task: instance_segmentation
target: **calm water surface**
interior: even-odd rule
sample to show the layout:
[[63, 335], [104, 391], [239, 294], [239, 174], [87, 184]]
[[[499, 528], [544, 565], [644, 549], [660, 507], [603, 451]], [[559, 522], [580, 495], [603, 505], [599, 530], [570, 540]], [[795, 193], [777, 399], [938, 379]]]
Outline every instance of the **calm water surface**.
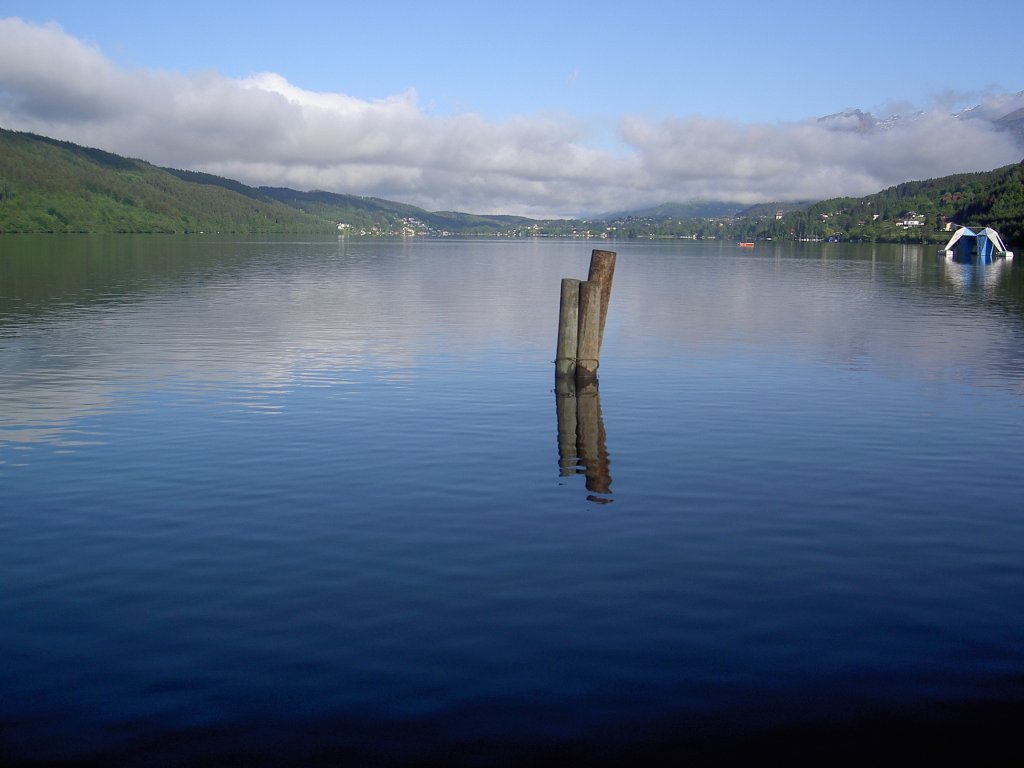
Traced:
[[174, 237], [0, 238], [0, 763], [159, 765], [503, 765], [772, 757], [814, 760], [884, 755], [1021, 759], [1014, 731], [1024, 713], [1024, 493], [1024, 281], [1021, 265], [947, 265], [923, 247], [613, 244], [619, 255], [597, 392], [555, 392], [552, 367], [561, 277], [585, 277], [592, 243], [543, 241], [269, 241]]

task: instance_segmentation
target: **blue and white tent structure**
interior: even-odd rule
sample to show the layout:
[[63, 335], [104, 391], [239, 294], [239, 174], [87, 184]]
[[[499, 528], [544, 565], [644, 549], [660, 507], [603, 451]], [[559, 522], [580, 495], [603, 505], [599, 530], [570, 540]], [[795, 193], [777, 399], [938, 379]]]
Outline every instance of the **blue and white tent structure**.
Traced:
[[951, 238], [940, 252], [945, 255], [947, 259], [970, 262], [975, 260], [987, 262], [996, 256], [1002, 256], [1008, 259], [1013, 259], [1013, 253], [1007, 249], [1000, 236], [994, 229], [988, 227], [975, 231], [967, 227], [961, 227], [954, 232]]

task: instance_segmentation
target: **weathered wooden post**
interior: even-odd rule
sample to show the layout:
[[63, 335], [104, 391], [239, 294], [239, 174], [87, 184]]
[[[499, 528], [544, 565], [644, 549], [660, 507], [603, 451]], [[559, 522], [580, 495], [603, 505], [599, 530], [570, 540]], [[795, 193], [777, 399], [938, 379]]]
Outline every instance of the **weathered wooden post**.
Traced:
[[596, 378], [616, 259], [616, 252], [594, 249], [592, 253], [588, 281], [581, 281], [571, 278], [563, 278], [561, 284], [559, 323], [556, 356], [556, 378], [574, 376], [582, 382], [588, 382]]
[[559, 469], [562, 476], [579, 472], [580, 463], [587, 478], [586, 487], [592, 493], [587, 500], [607, 504], [612, 500], [595, 494], [610, 494], [611, 479], [598, 391], [597, 373], [616, 258], [616, 252], [593, 249], [588, 281], [566, 278], [562, 279], [556, 359], [556, 406], [558, 429]]
[[556, 355], [556, 377], [574, 376], [576, 372], [576, 366], [578, 335], [579, 293], [580, 280], [571, 278], [563, 278], [561, 282], [561, 295], [558, 332]]
[[616, 252], [594, 249], [591, 256], [588, 280], [598, 282], [601, 287], [601, 303], [602, 309], [600, 319], [598, 341], [598, 351], [601, 346], [609, 304], [616, 259]]
[[601, 302], [601, 284], [595, 281], [583, 281], [579, 287], [579, 315], [576, 363], [576, 378], [578, 382], [587, 382], [596, 378], [600, 352], [600, 325], [602, 309]]

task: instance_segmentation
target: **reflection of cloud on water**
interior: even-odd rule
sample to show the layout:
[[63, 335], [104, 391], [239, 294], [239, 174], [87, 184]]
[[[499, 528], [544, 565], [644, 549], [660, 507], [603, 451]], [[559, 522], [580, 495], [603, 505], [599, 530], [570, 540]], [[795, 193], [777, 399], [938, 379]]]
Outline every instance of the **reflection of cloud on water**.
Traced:
[[[561, 276], [582, 273], [593, 244], [519, 241], [417, 242], [212, 243], [196, 240], [184, 256], [169, 248], [156, 262], [131, 262], [138, 280], [122, 293], [95, 282], [67, 286], [61, 295], [36, 297], [32, 315], [20, 310], [0, 319], [0, 445], [70, 444], [103, 436], [75, 434], [85, 419], [128, 408], [144, 393], [164, 392], [225, 409], [270, 415], [282, 412], [295, 388], [333, 388], [340, 394], [355, 387], [409, 387], [441, 366], [461, 371], [496, 371], [505, 359], [547, 368], [553, 355]], [[663, 366], [674, 373], [707, 357], [754, 355], [767, 366], [805, 355], [853, 370], [864, 367], [897, 376], [963, 380], [1021, 391], [1016, 334], [998, 332], [1021, 319], [989, 300], [1008, 272], [1005, 265], [943, 265], [919, 247], [864, 250], [782, 247], [743, 256], [735, 248], [623, 243], [619, 247], [615, 292], [602, 355], [606, 369], [628, 365]], [[74, 264], [96, 264], [87, 253]]]
[[[92, 445], [102, 441], [94, 437], [90, 438], [87, 433], [78, 430], [69, 429], [68, 425], [79, 417], [80, 412], [69, 412], [64, 422], [57, 422], [50, 426], [42, 426], [7, 428], [0, 424], [0, 448], [7, 446], [29, 446], [35, 444], [48, 444], [57, 448], [70, 451], [83, 446]], [[5, 463], [1, 458], [0, 463]]]
[[[22, 310], [0, 319], [0, 341], [7, 341], [0, 364], [0, 444], [71, 444], [71, 431], [85, 419], [129, 407], [140, 393], [167, 392], [178, 398], [207, 401], [226, 410], [269, 414], [280, 413], [295, 387], [409, 386], [422, 374], [424, 358], [443, 356], [475, 365], [491, 364], [503, 350], [530, 347], [550, 336], [557, 305], [545, 300], [542, 287], [557, 293], [559, 283], [544, 278], [545, 269], [530, 269], [541, 258], [535, 245], [511, 245], [519, 260], [508, 260], [509, 246], [480, 243], [471, 259], [461, 258], [456, 272], [448, 265], [449, 243], [400, 244], [371, 242], [353, 247], [334, 240], [301, 246], [224, 242], [196, 255], [194, 242], [188, 266], [166, 273], [156, 270], [121, 296], [113, 283], [107, 300], [89, 303], [104, 288], [91, 283], [71, 287], [47, 302], [36, 298], [32, 315]], [[539, 312], [523, 312], [523, 303], [533, 297], [545, 307]], [[161, 264], [174, 262], [173, 254], [161, 254]], [[589, 251], [576, 245], [582, 259]], [[88, 260], [95, 254], [73, 254]]]
[[1012, 263], [1003, 257], [996, 258], [987, 264], [983, 262], [965, 263], [960, 263], [940, 257], [941, 262], [944, 267], [942, 271], [944, 279], [962, 293], [967, 293], [980, 286], [986, 295], [992, 295]]
[[[686, 260], [666, 251], [665, 257], [644, 259], [642, 281], [630, 274], [640, 266], [621, 252], [616, 279], [616, 311], [610, 315], [604, 356], [611, 361], [634, 358], [649, 366], [651, 361], [749, 354], [773, 366], [793, 357], [823, 358], [836, 366], [852, 369], [869, 368], [887, 375], [962, 380], [1019, 391], [1021, 374], [1013, 334], [1000, 331], [1020, 328], [1021, 319], [991, 301], [1008, 273], [1004, 266], [945, 265], [937, 263], [930, 246], [835, 248], [816, 244], [804, 250], [788, 245], [774, 246], [774, 256], [764, 257], [771, 245], [764, 245], [756, 254], [740, 255], [734, 249], [695, 246]], [[973, 275], [974, 284], [956, 275]]]

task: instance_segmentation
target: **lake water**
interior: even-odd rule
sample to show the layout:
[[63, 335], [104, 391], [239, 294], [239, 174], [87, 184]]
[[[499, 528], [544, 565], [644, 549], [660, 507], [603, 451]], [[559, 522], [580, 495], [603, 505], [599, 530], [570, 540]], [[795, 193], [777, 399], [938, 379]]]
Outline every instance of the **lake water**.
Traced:
[[22, 765], [511, 765], [758, 760], [841, 762], [845, 758], [960, 756], [967, 763], [1024, 756], [1016, 731], [1024, 713], [1024, 270], [1019, 264], [961, 265], [937, 260], [931, 247], [601, 242], [619, 253], [596, 392], [556, 392], [553, 371], [560, 278], [586, 276], [592, 242], [471, 240], [368, 241], [151, 237], [7, 237], [0, 249], [0, 763]]

